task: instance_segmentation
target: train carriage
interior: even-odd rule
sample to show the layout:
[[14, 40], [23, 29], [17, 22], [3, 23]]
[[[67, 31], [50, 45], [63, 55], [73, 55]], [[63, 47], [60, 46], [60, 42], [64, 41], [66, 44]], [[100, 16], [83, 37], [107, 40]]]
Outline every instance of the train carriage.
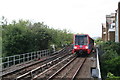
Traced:
[[72, 53], [76, 53], [77, 55], [84, 54], [90, 54], [91, 52], [94, 48], [94, 41], [89, 35], [85, 34], [76, 34], [75, 36], [74, 34], [73, 43], [73, 48]]

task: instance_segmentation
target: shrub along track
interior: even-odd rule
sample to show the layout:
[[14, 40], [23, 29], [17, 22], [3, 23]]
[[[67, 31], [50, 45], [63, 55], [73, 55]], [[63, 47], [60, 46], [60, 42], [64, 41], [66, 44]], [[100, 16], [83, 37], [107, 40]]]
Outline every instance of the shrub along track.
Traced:
[[[27, 74], [22, 77], [24, 77], [25, 76], [31, 74], [32, 69], [33, 70], [36, 70], [40, 68], [40, 66], [45, 67], [41, 69], [43, 70], [38, 71], [40, 72], [46, 70], [44, 69], [49, 67], [46, 65], [44, 65], [52, 61], [55, 61], [55, 58], [57, 63], [57, 58], [60, 59], [61, 59], [68, 56], [69, 55], [71, 51], [71, 47], [67, 47], [65, 48], [59, 52], [49, 57], [44, 60], [30, 66], [23, 68], [11, 73], [7, 74], [3, 76], [2, 77], [3, 80], [6, 79], [11, 79], [11, 80], [15, 79], [20, 76], [21, 76], [20, 78], [21, 80], [22, 76], [21, 75], [25, 74]], [[52, 63], [55, 64], [55, 63], [56, 62]], [[45, 66], [42, 66], [43, 65]], [[46, 68], [46, 66], [47, 66], [47, 67]], [[30, 75], [30, 77], [31, 77], [31, 76]]]

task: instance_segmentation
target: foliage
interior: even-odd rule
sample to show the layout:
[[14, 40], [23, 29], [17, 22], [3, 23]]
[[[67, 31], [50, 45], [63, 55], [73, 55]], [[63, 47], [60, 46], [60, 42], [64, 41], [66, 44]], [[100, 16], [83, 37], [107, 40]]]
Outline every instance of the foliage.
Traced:
[[119, 43], [108, 41], [109, 42], [104, 42], [101, 44], [101, 48], [105, 53], [108, 49], [109, 50], [113, 49], [115, 51], [120, 55], [119, 51], [120, 53], [120, 43]]
[[120, 56], [115, 58], [110, 60], [109, 60], [104, 63], [108, 64], [105, 66], [108, 66], [108, 71], [113, 73], [114, 75], [119, 76], [120, 76], [120, 67], [119, 69], [120, 65]]
[[[0, 57], [2, 56], [2, 37], [0, 36]], [[1, 31], [0, 30], [0, 34], [1, 35]]]
[[30, 41], [28, 37], [30, 35], [26, 27], [27, 23], [28, 22], [20, 20], [19, 23], [14, 24], [10, 24], [6, 26], [4, 26], [2, 35], [3, 41], [3, 57], [4, 55], [8, 56], [16, 54], [18, 54], [29, 51], [28, 48], [29, 46], [30, 48]]
[[120, 77], [116, 76], [113, 76], [115, 75], [110, 72], [108, 72], [107, 75], [108, 79], [105, 80], [109, 80], [109, 78], [120, 78]]
[[[104, 76], [108, 77], [106, 76], [111, 74], [108, 72], [110, 72], [117, 76], [120, 76], [119, 72], [120, 74], [120, 67], [119, 69], [120, 63], [120, 52], [119, 54], [120, 50], [120, 43], [113, 42], [107, 41], [109, 42], [105, 42], [101, 43], [100, 48], [104, 53], [102, 54], [100, 59], [101, 65], [102, 77], [106, 77]], [[114, 78], [113, 76], [112, 78]]]
[[102, 38], [97, 38], [95, 41], [95, 43], [98, 44], [96, 45], [101, 44], [102, 40]]
[[32, 23], [27, 20], [26, 21], [24, 20], [19, 20], [18, 22], [14, 21], [10, 24], [6, 25], [4, 25], [2, 33], [3, 33], [2, 36], [3, 40], [2, 44], [3, 42], [3, 56], [9, 56], [17, 54], [20, 54], [28, 52], [35, 51], [39, 50], [46, 49], [50, 48], [50, 45], [53, 44], [58, 48], [60, 48], [64, 45], [69, 44], [72, 42], [72, 35], [74, 35], [66, 30], [67, 29], [61, 30], [50, 28], [48, 27], [50, 26], [44, 25], [43, 21], [41, 24], [40, 22], [32, 24]]
[[112, 72], [114, 75], [119, 76], [120, 76], [119, 71], [120, 73], [120, 67], [119, 69], [120, 63], [120, 56], [115, 58], [114, 58], [110, 60], [107, 60], [101, 63], [103, 64], [101, 66], [102, 72], [105, 72], [102, 74], [107, 74], [108, 72]]
[[2, 15], [0, 22], [0, 26], [4, 27], [5, 26], [7, 25], [7, 19], [3, 16]]
[[107, 61], [105, 60], [110, 60], [115, 58], [119, 56], [118, 55], [116, 51], [112, 49], [108, 50], [106, 50], [104, 54], [102, 56], [102, 60]]

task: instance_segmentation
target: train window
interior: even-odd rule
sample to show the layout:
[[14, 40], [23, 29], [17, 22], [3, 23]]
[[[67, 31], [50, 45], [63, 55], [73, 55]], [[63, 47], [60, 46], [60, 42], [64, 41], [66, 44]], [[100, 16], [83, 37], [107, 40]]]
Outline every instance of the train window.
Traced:
[[87, 35], [76, 35], [75, 38], [75, 45], [87, 45]]

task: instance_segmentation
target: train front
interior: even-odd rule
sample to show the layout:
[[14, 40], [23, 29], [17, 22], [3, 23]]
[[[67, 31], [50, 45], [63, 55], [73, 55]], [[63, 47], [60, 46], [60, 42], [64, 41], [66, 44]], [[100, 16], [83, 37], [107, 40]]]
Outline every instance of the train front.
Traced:
[[73, 48], [72, 53], [76, 53], [77, 55], [81, 54], [85, 54], [89, 52], [88, 47], [89, 42], [89, 38], [88, 35], [74, 35], [73, 46]]

